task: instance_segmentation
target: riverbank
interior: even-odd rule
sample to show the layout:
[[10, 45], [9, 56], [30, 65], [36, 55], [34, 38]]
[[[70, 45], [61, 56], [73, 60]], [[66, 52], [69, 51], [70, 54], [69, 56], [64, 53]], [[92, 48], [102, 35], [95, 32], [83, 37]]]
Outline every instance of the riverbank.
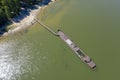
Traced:
[[[35, 9], [32, 10], [28, 9], [24, 14], [24, 12], [19, 14], [21, 15], [16, 17], [18, 18], [14, 17], [16, 18], [13, 18], [12, 23], [10, 26], [15, 26], [15, 28], [11, 29], [9, 29], [7, 33], [6, 31], [2, 36], [2, 37], [12, 35], [10, 34], [14, 34], [22, 30], [24, 30], [28, 28], [36, 22], [34, 20], [39, 13], [41, 9], [47, 6], [47, 5], [43, 5], [39, 4], [41, 5], [35, 5]], [[52, 3], [56, 1], [57, 0], [50, 0], [52, 1], [48, 3], [48, 5]], [[23, 19], [23, 17], [24, 17], [24, 18]]]

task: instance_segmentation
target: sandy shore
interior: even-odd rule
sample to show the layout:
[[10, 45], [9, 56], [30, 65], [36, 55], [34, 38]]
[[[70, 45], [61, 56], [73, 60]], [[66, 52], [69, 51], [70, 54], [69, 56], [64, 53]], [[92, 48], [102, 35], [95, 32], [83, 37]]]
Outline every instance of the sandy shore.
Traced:
[[[39, 13], [41, 9], [42, 8], [47, 6], [48, 5], [44, 6], [37, 6], [39, 5], [36, 6], [37, 8], [38, 9], [30, 10], [29, 15], [28, 15], [22, 19], [18, 22], [15, 22], [13, 19], [13, 24], [12, 22], [11, 26], [16, 26], [16, 28], [12, 29], [11, 29], [7, 32], [6, 32], [1, 36], [10, 36], [8, 35], [16, 33], [22, 30], [24, 30], [32, 25], [34, 24], [32, 23], [36, 22], [34, 20], [35, 18]], [[24, 15], [22, 14], [18, 17], [22, 17]], [[52, 2], [53, 2], [57, 0], [52, 0]], [[50, 1], [49, 5], [51, 3]]]

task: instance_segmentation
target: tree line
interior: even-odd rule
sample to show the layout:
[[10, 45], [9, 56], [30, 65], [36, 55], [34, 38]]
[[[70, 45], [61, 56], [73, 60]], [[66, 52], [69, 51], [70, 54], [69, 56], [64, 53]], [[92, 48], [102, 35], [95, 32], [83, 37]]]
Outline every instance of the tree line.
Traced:
[[16, 15], [18, 15], [20, 11], [21, 7], [23, 7], [23, 3], [25, 8], [26, 7], [27, 7], [41, 1], [44, 1], [42, 0], [0, 0], [0, 25], [4, 24], [5, 23]]

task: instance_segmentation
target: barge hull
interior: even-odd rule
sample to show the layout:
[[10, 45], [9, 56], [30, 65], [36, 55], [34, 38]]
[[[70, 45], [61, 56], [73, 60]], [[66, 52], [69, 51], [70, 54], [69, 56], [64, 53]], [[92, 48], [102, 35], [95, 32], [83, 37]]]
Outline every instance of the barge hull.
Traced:
[[76, 45], [71, 39], [70, 41], [70, 38], [66, 35], [65, 34], [63, 31], [59, 30], [58, 31], [57, 33], [61, 39], [73, 50], [78, 57], [92, 69], [95, 69], [96, 67], [96, 65], [89, 56], [88, 56], [77, 46]]

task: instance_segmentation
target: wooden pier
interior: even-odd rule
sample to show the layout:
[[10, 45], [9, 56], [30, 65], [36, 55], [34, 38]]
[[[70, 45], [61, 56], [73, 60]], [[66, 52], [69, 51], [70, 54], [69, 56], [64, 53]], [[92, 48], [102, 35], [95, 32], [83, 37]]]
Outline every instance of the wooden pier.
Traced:
[[36, 18], [34, 20], [37, 22], [47, 30], [53, 34], [54, 35], [58, 36], [59, 35], [47, 26], [41, 22], [41, 21]]
[[53, 34], [53, 35], [58, 36], [71, 48], [82, 61], [88, 65], [91, 69], [95, 69], [96, 67], [96, 65], [89, 56], [88, 56], [77, 46], [76, 45], [74, 42], [69, 39], [67, 35], [64, 35], [66, 34], [62, 31], [60, 30], [59, 29], [57, 33], [55, 32], [47, 26], [41, 22], [41, 21], [36, 18], [35, 19], [36, 23], [37, 22], [47, 30]]

